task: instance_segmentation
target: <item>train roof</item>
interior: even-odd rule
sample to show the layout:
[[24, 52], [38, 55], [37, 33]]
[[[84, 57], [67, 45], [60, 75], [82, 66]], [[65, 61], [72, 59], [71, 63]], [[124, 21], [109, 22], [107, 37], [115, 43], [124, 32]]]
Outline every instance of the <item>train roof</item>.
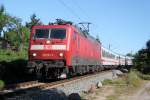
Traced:
[[102, 49], [105, 51], [115, 55], [115, 56], [119, 56], [120, 55], [115, 52], [106, 48], [103, 46], [102, 45]]
[[90, 33], [86, 31], [81, 29], [81, 28], [76, 25], [72, 25], [80, 34], [86, 38], [87, 38], [92, 41], [95, 42], [99, 42], [97, 43], [102, 44], [98, 41], [97, 40], [97, 39], [90, 35]]
[[134, 57], [131, 57], [119, 54], [113, 51], [106, 48], [107, 47], [102, 46], [102, 49], [105, 50], [105, 51], [115, 55], [115, 56], [119, 56], [121, 58], [126, 59], [124, 58], [130, 59], [134, 59]]

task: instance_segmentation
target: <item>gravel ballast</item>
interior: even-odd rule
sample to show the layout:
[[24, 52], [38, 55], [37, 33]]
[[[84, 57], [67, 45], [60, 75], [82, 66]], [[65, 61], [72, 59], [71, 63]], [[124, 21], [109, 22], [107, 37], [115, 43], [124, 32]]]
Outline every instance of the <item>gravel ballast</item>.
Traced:
[[76, 80], [72, 82], [70, 82], [66, 84], [59, 86], [56, 88], [52, 89], [40, 90], [40, 93], [39, 91], [35, 91], [35, 93], [31, 93], [31, 94], [25, 96], [21, 96], [13, 98], [10, 99], [10, 98], [6, 100], [68, 100], [67, 97], [67, 95], [71, 95], [69, 94], [74, 93], [80, 94], [84, 91], [88, 91], [91, 87], [92, 85], [96, 85], [99, 82], [104, 80], [105, 79], [114, 79], [113, 74], [112, 76], [112, 71], [104, 71], [106, 72], [102, 72], [95, 75], [93, 75], [87, 78], [83, 78], [82, 80]]

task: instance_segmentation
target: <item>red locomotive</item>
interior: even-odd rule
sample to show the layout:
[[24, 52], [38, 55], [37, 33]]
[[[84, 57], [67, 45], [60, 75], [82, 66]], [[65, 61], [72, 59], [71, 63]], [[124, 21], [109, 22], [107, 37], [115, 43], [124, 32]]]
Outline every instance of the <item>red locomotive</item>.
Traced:
[[83, 31], [79, 28], [73, 25], [69, 22], [65, 22], [58, 19], [57, 23], [51, 25], [33, 26], [30, 37], [29, 50], [28, 55], [29, 53], [29, 58], [28, 67], [30, 71], [30, 72], [35, 73], [38, 77], [45, 78], [66, 78], [67, 75], [81, 74], [86, 73], [92, 71], [92, 72], [97, 71], [103, 70], [104, 68], [102, 65], [103, 61], [102, 60], [102, 52], [101, 43], [99, 42], [94, 38], [87, 34], [87, 32]]

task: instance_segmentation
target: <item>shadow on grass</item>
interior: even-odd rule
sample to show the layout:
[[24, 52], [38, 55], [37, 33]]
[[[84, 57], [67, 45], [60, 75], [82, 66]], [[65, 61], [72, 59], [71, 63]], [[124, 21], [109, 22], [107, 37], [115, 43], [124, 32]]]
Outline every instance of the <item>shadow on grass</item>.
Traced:
[[25, 81], [30, 80], [30, 75], [27, 74], [26, 65], [27, 67], [27, 60], [26, 60], [21, 59], [17, 60], [9, 62], [4, 62], [6, 61], [0, 62], [0, 80], [2, 80], [6, 83], [4, 84], [10, 84], [17, 83]]
[[0, 100], [7, 100], [7, 98], [11, 98], [11, 100], [84, 100], [80, 98], [82, 97], [77, 93], [72, 93], [68, 95], [64, 92], [61, 90], [59, 90], [56, 88], [51, 89], [47, 90], [43, 90], [36, 88], [34, 89], [31, 90], [33, 91], [30, 91], [29, 95], [28, 92], [24, 91], [19, 91], [12, 94], [2, 95], [0, 96]]

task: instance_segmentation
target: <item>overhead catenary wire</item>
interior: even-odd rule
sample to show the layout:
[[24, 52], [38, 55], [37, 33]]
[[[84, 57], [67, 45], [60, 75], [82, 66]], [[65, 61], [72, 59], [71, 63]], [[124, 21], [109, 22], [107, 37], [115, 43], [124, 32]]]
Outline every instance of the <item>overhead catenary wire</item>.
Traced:
[[81, 21], [81, 19], [75, 11], [70, 7], [62, 0], [56, 0], [63, 5], [67, 10], [75, 16], [76, 16], [79, 21]]
[[77, 7], [78, 9], [79, 7], [79, 12], [83, 13], [81, 14], [84, 15], [87, 19], [91, 19], [90, 18], [86, 12], [82, 7], [80, 7], [79, 3], [75, 0], [71, 0]]
[[[88, 17], [90, 16], [86, 13], [87, 11], [86, 10], [82, 8], [76, 0], [71, 0], [75, 5], [76, 3], [77, 8], [81, 9], [78, 11], [82, 13], [82, 15], [84, 15], [87, 19], [91, 19], [91, 17]], [[98, 25], [92, 22], [91, 22], [93, 25], [99, 28], [100, 28]]]
[[[75, 8], [80, 9], [77, 11], [81, 12], [81, 14], [85, 16], [87, 20], [88, 18], [88, 20], [91, 19], [91, 15], [90, 17], [86, 12], [87, 12], [85, 8], [84, 10], [83, 7], [81, 7], [79, 3], [78, 4], [77, 0], [71, 0], [73, 4], [74, 2], [75, 6], [78, 6]], [[91, 22], [94, 27], [98, 27], [95, 29], [100, 29], [100, 27], [94, 23], [92, 22]], [[95, 34], [95, 35], [97, 39], [98, 33]]]
[[[73, 9], [69, 6], [62, 0], [58, 0], [59, 3], [63, 5], [66, 9], [76, 17], [77, 17], [77, 18], [81, 23], [83, 21], [79, 16], [74, 10], [75, 9]], [[79, 11], [85, 16], [89, 19], [91, 18], [87, 15], [85, 10], [79, 5], [77, 1], [73, 1], [73, 3], [77, 4], [76, 5], [80, 10]], [[92, 23], [94, 26], [99, 28], [99, 26], [94, 23]], [[84, 29], [85, 30], [86, 30], [85, 26], [81, 24]]]
[[[62, 0], [56, 0], [63, 5], [66, 9], [76, 17], [77, 17], [77, 18], [81, 23], [83, 21], [75, 11], [74, 9], [73, 9], [69, 6]], [[76, 3], [76, 5], [80, 10], [79, 11], [85, 16], [89, 19], [91, 18], [87, 15], [85, 10], [79, 5], [77, 1], [73, 1], [73, 3]], [[92, 23], [94, 26], [99, 28], [99, 26], [94, 23]], [[86, 29], [84, 25], [81, 26], [85, 29]]]
[[[71, 13], [80, 21], [78, 22], [82, 22], [83, 21], [73, 9], [69, 6], [62, 0], [58, 0], [59, 3], [61, 4]], [[86, 29], [84, 25], [83, 24], [82, 26], [84, 29], [85, 31]]]
[[[81, 22], [83, 22], [83, 21], [80, 17], [73, 8], [72, 10], [72, 6], [71, 8], [68, 4], [65, 4], [67, 3], [62, 0], [56, 0], [61, 4], [73, 15]], [[76, 6], [80, 9], [79, 12], [80, 12], [85, 16], [87, 17], [85, 18], [91, 19], [87, 14], [85, 9], [82, 8], [77, 1], [72, 1], [75, 5], [76, 3]], [[97, 24], [93, 23], [91, 24], [99, 29], [100, 28]], [[82, 24], [81, 24], [84, 29], [85, 30], [86, 30], [85, 26]], [[97, 35], [98, 37], [98, 32]]]

